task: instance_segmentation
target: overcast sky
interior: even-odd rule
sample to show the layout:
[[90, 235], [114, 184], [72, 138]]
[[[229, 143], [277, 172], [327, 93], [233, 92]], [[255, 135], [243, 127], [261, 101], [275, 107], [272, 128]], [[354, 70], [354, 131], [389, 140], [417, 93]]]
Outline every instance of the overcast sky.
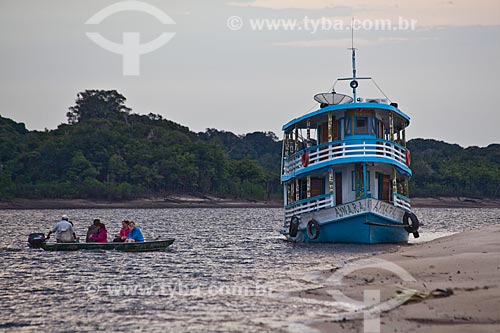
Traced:
[[[241, 134], [256, 131], [273, 131], [281, 137], [281, 125], [315, 107], [312, 95], [330, 90], [335, 78], [350, 75], [350, 30], [339, 25], [342, 21], [347, 26], [353, 15], [360, 25], [355, 33], [355, 43], [358, 50], [358, 75], [374, 77], [385, 93], [411, 117], [408, 138], [431, 138], [467, 146], [500, 143], [500, 92], [500, 0], [425, 0], [419, 1], [369, 0], [338, 1], [328, 0], [224, 0], [174, 1], [144, 0], [170, 17], [176, 24], [162, 24], [161, 20], [144, 12], [130, 11], [116, 12], [95, 25], [85, 24], [95, 13], [119, 1], [95, 0], [0, 0], [0, 114], [26, 124], [29, 129], [53, 129], [66, 120], [67, 108], [74, 104], [77, 93], [86, 89], [116, 89], [127, 98], [127, 105], [140, 114], [156, 113], [196, 131], [215, 128]], [[87, 32], [97, 32], [114, 43], [122, 43], [123, 32], [139, 32], [141, 43], [149, 43], [164, 32], [176, 34], [159, 49], [139, 57], [140, 75], [123, 75], [123, 56], [105, 50], [86, 36]], [[268, 19], [296, 22], [295, 28], [256, 28], [255, 21]], [[377, 97], [375, 89], [361, 82], [358, 96]], [[377, 19], [392, 22], [391, 29], [376, 28]], [[347, 87], [339, 85], [336, 91], [349, 93]], [[413, 20], [414, 30], [405, 25]]]

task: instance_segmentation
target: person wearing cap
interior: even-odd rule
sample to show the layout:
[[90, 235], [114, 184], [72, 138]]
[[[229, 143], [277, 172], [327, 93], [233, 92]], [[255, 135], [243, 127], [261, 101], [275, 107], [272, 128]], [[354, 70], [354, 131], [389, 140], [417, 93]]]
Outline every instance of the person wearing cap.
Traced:
[[56, 234], [56, 241], [59, 243], [68, 243], [75, 242], [76, 240], [76, 236], [73, 230], [73, 225], [69, 221], [69, 219], [67, 215], [63, 215], [61, 219], [62, 220], [57, 223], [56, 223], [54, 227], [47, 235], [47, 239], [49, 239], [51, 234], [54, 233]]

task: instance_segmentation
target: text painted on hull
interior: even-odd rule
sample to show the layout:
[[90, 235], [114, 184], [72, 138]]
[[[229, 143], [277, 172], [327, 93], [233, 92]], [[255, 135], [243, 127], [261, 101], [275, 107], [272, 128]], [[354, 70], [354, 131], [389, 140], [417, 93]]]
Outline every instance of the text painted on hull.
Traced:
[[368, 198], [336, 206], [329, 209], [322, 213], [316, 215], [322, 216], [326, 219], [342, 219], [364, 213], [374, 213], [387, 218], [397, 221], [401, 221], [401, 220], [405, 211], [388, 203], [372, 198]]
[[378, 200], [372, 200], [371, 211], [380, 215], [390, 218], [394, 220], [399, 220], [401, 217], [401, 212], [394, 206]]
[[350, 203], [334, 207], [335, 212], [337, 218], [343, 218], [349, 216], [355, 215], [367, 211], [366, 206], [364, 200], [362, 201], [352, 202]]

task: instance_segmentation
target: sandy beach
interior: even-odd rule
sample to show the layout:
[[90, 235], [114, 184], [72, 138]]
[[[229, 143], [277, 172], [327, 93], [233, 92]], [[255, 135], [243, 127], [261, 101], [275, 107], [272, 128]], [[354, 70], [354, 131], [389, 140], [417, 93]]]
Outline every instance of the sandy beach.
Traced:
[[[332, 290], [340, 290], [343, 295], [355, 300], [363, 301], [364, 290], [379, 290], [381, 303], [390, 300], [401, 300], [391, 309], [382, 309], [380, 317], [380, 332], [500, 332], [500, 224], [437, 239], [430, 242], [404, 246], [394, 252], [368, 258], [355, 260], [351, 265], [365, 268], [341, 274], [342, 285], [331, 285], [333, 270], [324, 273], [324, 277], [329, 277], [322, 287], [291, 295], [316, 300], [332, 300]], [[348, 310], [343, 317], [312, 321], [305, 323], [314, 332], [363, 332], [363, 316], [350, 314]], [[394, 273], [386, 269], [367, 267], [363, 260], [371, 260], [384, 263], [382, 267], [389, 268], [398, 267], [407, 272], [412, 278], [404, 279], [401, 272]]]

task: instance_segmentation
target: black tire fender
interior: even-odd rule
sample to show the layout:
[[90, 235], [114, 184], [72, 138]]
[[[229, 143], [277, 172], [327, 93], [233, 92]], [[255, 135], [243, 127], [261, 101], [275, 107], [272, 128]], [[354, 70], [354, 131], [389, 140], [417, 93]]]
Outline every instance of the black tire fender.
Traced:
[[289, 236], [292, 237], [296, 237], [298, 232], [298, 228], [300, 223], [300, 220], [296, 215], [292, 216], [289, 227]]
[[[307, 233], [309, 238], [313, 240], [318, 238], [320, 234], [320, 228], [318, 220], [312, 219], [308, 222], [307, 227]], [[314, 228], [314, 232], [313, 234], [313, 230]]]
[[417, 237], [418, 239], [419, 235], [418, 230], [420, 225], [417, 216], [412, 212], [405, 212], [404, 216], [403, 217], [403, 224], [405, 225], [405, 229], [408, 233], [412, 233], [416, 239]]

